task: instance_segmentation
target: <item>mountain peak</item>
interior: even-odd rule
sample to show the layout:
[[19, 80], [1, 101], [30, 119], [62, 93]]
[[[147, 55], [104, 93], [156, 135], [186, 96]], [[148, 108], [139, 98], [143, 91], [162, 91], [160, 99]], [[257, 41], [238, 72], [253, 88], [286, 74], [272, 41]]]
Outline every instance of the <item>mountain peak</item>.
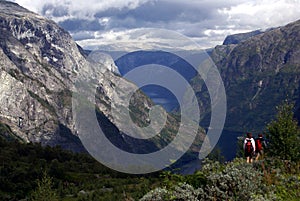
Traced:
[[254, 36], [258, 35], [265, 32], [261, 31], [262, 30], [256, 30], [254, 31], [253, 31], [245, 33], [241, 33], [230, 35], [226, 37], [223, 43], [223, 45], [238, 44]]
[[39, 18], [43, 18], [43, 17], [30, 11], [25, 8], [14, 2], [4, 0], [0, 0], [0, 15], [8, 15], [12, 17], [25, 17], [29, 15], [29, 14]]

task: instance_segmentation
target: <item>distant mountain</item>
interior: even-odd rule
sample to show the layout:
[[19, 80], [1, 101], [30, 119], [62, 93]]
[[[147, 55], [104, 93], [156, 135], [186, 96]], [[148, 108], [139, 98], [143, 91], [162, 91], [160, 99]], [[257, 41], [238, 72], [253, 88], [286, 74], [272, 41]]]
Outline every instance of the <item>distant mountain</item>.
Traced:
[[[274, 117], [276, 110], [276, 106], [285, 100], [296, 102], [299, 108], [300, 92], [300, 20], [287, 25], [270, 30], [263, 33], [253, 32], [248, 35], [237, 35], [246, 40], [233, 44], [227, 40], [223, 43], [228, 45], [217, 46], [213, 51], [211, 55], [220, 72], [225, 85], [227, 95], [228, 107], [227, 119], [225, 128], [229, 130], [239, 131], [243, 132], [248, 131], [253, 131], [262, 132], [266, 124]], [[206, 98], [207, 92], [199, 76], [193, 80], [194, 86], [198, 89], [197, 93], [203, 109], [206, 113], [206, 116], [201, 123], [208, 125], [210, 117], [209, 110], [210, 99]]]
[[[123, 53], [124, 56], [119, 57], [115, 60], [115, 64], [117, 65], [121, 75], [123, 76], [138, 67], [146, 65], [151, 65], [154, 71], [156, 69], [155, 65], [159, 65], [174, 70], [188, 82], [190, 82], [192, 78], [196, 76], [198, 72], [193, 68], [189, 62], [180, 57], [181, 52], [174, 53], [163, 51], [138, 51], [134, 52], [128, 53]], [[162, 87], [154, 85], [149, 85], [141, 88], [141, 90], [154, 101], [154, 103], [161, 105], [168, 111], [178, 110], [179, 104], [175, 96], [169, 91]], [[197, 61], [207, 59], [210, 50], [205, 51], [185, 51], [189, 60], [193, 60], [196, 56]], [[148, 74], [149, 79], [155, 80], [155, 78], [150, 74]], [[114, 52], [108, 52], [108, 54], [114, 55]], [[177, 85], [173, 79], [172, 84]], [[184, 93], [180, 95], [184, 97]]]

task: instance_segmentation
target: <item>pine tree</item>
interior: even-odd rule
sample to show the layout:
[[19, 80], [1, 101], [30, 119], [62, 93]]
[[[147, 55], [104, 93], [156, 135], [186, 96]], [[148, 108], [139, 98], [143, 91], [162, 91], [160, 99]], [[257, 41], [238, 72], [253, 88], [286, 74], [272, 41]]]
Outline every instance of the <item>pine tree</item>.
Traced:
[[298, 124], [294, 118], [294, 114], [293, 112], [294, 104], [284, 103], [277, 107], [278, 112], [275, 119], [267, 126], [268, 132], [267, 138], [270, 141], [267, 149], [270, 156], [276, 156], [284, 160], [288, 160], [297, 161], [300, 159], [300, 144], [299, 142], [300, 138], [300, 134]]
[[44, 173], [43, 171], [43, 175], [41, 179], [42, 180], [38, 180], [38, 185], [34, 192], [31, 194], [30, 201], [58, 201], [58, 198], [55, 191], [52, 188], [52, 178], [47, 175], [46, 170]]

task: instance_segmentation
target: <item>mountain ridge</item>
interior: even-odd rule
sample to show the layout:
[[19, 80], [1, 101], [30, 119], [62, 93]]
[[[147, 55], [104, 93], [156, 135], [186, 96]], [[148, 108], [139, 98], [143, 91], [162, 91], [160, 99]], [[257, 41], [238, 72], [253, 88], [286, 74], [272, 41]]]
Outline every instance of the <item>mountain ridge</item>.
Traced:
[[[225, 127], [226, 129], [244, 132], [248, 131], [259, 132], [263, 132], [268, 121], [274, 117], [276, 110], [276, 106], [286, 99], [292, 102], [299, 102], [300, 78], [300, 20], [288, 24], [251, 37], [237, 44], [233, 44], [216, 46], [211, 56], [221, 74], [226, 90], [228, 101], [228, 112], [227, 121]], [[199, 78], [193, 81], [199, 90], [198, 93], [199, 97], [206, 93], [204, 88], [198, 85]], [[204, 105], [208, 105], [208, 100], [199, 98]], [[204, 121], [209, 121], [209, 110], [208, 115]]]

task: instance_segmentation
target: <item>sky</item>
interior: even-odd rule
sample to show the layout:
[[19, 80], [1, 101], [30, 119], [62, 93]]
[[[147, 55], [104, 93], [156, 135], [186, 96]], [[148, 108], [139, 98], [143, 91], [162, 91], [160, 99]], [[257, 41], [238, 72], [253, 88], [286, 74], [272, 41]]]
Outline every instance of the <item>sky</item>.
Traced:
[[[231, 34], [247, 32], [259, 29], [264, 29], [281, 26], [300, 19], [300, 0], [46, 0], [11, 0], [28, 9], [55, 21], [61, 26], [71, 33], [76, 42], [87, 49], [98, 49], [117, 50], [122, 48], [126, 49], [130, 44], [143, 45], [143, 38], [136, 38], [132, 37], [136, 31], [147, 28], [158, 29], [164, 29], [176, 32], [196, 42], [202, 48], [210, 48], [222, 44], [226, 36]], [[158, 42], [156, 37], [152, 42]]]

